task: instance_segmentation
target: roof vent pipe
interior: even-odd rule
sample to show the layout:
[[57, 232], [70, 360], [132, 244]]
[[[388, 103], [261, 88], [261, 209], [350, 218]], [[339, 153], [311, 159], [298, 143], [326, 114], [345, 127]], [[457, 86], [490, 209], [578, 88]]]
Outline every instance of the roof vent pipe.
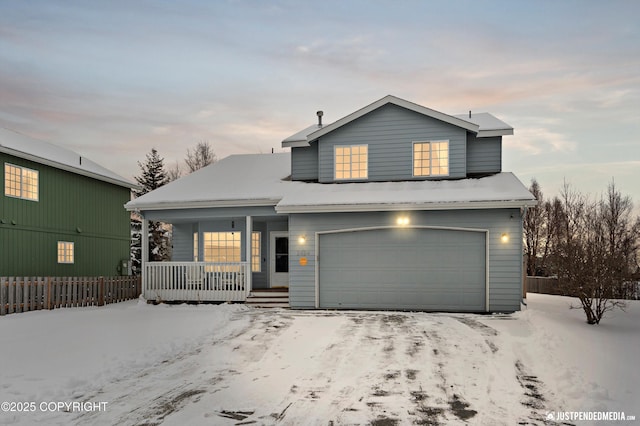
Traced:
[[322, 127], [322, 123], [323, 111], [317, 111], [318, 121], [318, 127]]
[[470, 109], [469, 111], [469, 117], [471, 120], [472, 117], [472, 113]]

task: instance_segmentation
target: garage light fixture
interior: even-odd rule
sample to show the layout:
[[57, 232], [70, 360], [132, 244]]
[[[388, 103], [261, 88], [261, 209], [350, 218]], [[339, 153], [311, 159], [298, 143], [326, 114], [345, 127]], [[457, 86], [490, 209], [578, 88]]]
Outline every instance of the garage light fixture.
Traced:
[[405, 226], [409, 225], [410, 222], [408, 217], [398, 217], [396, 222], [398, 226]]
[[508, 243], [509, 241], [509, 235], [507, 233], [503, 233], [501, 236], [501, 242], [504, 243]]
[[305, 244], [306, 242], [306, 236], [302, 235], [300, 236], [299, 236], [298, 240], [299, 244]]

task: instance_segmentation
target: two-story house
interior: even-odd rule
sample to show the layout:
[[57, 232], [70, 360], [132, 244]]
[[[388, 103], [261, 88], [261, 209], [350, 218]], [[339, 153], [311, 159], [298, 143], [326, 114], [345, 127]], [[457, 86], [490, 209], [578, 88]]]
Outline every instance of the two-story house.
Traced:
[[3, 190], [0, 200], [0, 276], [36, 277], [53, 276], [114, 276], [127, 274], [130, 254], [130, 214], [121, 207], [131, 199], [131, 189], [136, 186], [117, 174], [70, 150], [5, 129], [0, 128], [0, 184]]
[[139, 211], [148, 220], [162, 220], [173, 224], [173, 263], [143, 263], [143, 292], [147, 299], [176, 300], [244, 300], [252, 290], [287, 287], [290, 308], [387, 309], [479, 312], [519, 311], [522, 293], [522, 218], [526, 207], [535, 205], [535, 199], [512, 173], [502, 172], [502, 136], [514, 134], [511, 127], [488, 113], [452, 116], [391, 96], [387, 96], [331, 124], [323, 125], [319, 111], [319, 122], [285, 139], [281, 146], [291, 148], [291, 153], [231, 156], [128, 203], [126, 208]]

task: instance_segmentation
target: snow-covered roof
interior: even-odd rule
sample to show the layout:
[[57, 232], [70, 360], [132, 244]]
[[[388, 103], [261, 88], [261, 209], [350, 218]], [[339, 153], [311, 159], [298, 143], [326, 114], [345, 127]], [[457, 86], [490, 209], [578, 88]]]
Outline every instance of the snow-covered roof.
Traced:
[[4, 128], [0, 128], [0, 151], [10, 155], [71, 172], [114, 184], [120, 186], [131, 188], [136, 188], [137, 186], [123, 177], [72, 151], [50, 143], [32, 138], [17, 132]]
[[491, 114], [485, 112], [483, 113], [472, 113], [470, 118], [467, 114], [455, 115], [459, 118], [476, 124], [479, 126], [478, 137], [486, 137], [508, 135], [513, 135], [513, 127], [502, 121]]
[[374, 182], [331, 184], [312, 183], [290, 180], [290, 153], [275, 154], [233, 155], [125, 204], [128, 210], [161, 210], [168, 209], [243, 206], [274, 206], [278, 213], [401, 210], [418, 210], [518, 207], [535, 205], [535, 199], [518, 179], [511, 173], [501, 173], [483, 178], [433, 181]]
[[279, 153], [277, 154], [264, 154], [232, 155], [148, 193], [127, 203], [125, 207], [129, 210], [150, 210], [180, 208], [197, 208], [231, 206], [273, 206], [281, 199], [285, 192], [290, 174], [290, 153]]
[[419, 105], [391, 95], [387, 95], [383, 98], [340, 119], [333, 123], [324, 126], [312, 125], [283, 140], [282, 147], [299, 147], [308, 146], [313, 141], [387, 104], [393, 104], [462, 128], [468, 131], [475, 133], [480, 137], [500, 136], [513, 134], [513, 128], [489, 113], [482, 113], [472, 114], [471, 119], [466, 115], [450, 115]]
[[281, 213], [369, 211], [394, 210], [429, 210], [508, 207], [535, 206], [535, 199], [519, 180], [511, 173], [499, 173], [488, 177], [453, 180], [439, 180], [330, 184], [306, 183], [287, 193], [277, 205], [276, 210]]
[[304, 146], [308, 146], [307, 137], [312, 133], [322, 128], [323, 127], [317, 124], [314, 124], [290, 136], [282, 141], [282, 145], [288, 147]]

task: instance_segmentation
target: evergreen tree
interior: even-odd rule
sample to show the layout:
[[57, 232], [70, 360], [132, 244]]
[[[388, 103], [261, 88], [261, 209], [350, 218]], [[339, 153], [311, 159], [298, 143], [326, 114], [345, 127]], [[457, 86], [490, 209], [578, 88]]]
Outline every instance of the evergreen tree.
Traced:
[[141, 231], [142, 224], [138, 214], [132, 213], [131, 216], [131, 226], [130, 224], [131, 231], [130, 254], [131, 265], [131, 269], [130, 273], [133, 275], [140, 275], [141, 271], [141, 240], [142, 236]]
[[146, 155], [146, 159], [145, 163], [137, 162], [142, 171], [141, 176], [136, 176], [135, 178], [141, 189], [135, 191], [135, 195], [139, 197], [168, 183], [168, 178], [164, 166], [164, 159], [160, 157], [156, 149], [152, 148], [151, 152]]
[[[156, 149], [152, 148], [151, 152], [146, 155], [146, 159], [145, 163], [137, 162], [141, 170], [141, 175], [134, 177], [141, 188], [133, 192], [137, 197], [141, 196], [162, 186], [170, 182], [164, 167], [164, 159], [160, 157]], [[170, 226], [161, 222], [149, 221], [149, 246], [148, 261], [160, 261], [170, 259]], [[132, 256], [141, 251], [132, 246]]]

